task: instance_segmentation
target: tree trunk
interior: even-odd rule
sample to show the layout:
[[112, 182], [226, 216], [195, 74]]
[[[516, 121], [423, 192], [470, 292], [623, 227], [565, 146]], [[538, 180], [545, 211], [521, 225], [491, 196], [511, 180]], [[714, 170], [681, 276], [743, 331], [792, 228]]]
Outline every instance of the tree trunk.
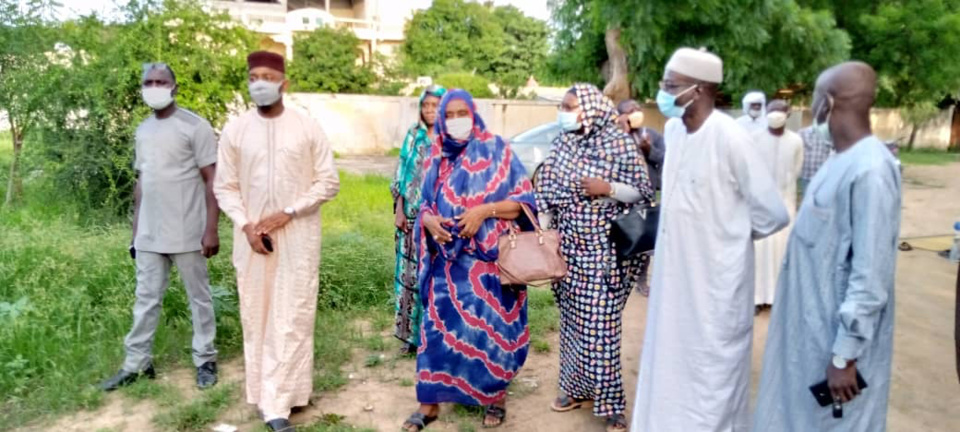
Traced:
[[920, 127], [918, 123], [913, 123], [911, 132], [907, 146], [907, 151], [912, 151], [914, 146], [915, 140], [918, 133]]
[[11, 118], [10, 122], [12, 127], [11, 129], [13, 145], [13, 158], [11, 163], [7, 191], [5, 199], [5, 206], [9, 206], [19, 201], [22, 197], [22, 180], [19, 167], [23, 144], [23, 140], [24, 132]]
[[621, 30], [618, 28], [608, 28], [605, 33], [605, 41], [609, 62], [610, 77], [603, 91], [604, 94], [616, 103], [629, 99], [631, 95], [630, 87], [628, 66], [626, 53], [620, 45]]

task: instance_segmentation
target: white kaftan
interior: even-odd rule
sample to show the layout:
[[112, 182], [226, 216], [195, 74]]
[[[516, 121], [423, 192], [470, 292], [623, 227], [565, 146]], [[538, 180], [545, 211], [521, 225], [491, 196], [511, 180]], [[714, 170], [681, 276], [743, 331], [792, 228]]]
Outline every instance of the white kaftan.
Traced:
[[[803, 141], [799, 135], [789, 130], [785, 130], [782, 136], [775, 136], [766, 130], [753, 133], [754, 145], [763, 163], [775, 179], [778, 189], [792, 221], [796, 213], [797, 183], [803, 164]], [[768, 237], [755, 242], [756, 261], [755, 276], [755, 305], [772, 305], [778, 277], [786, 250], [791, 228], [791, 224], [788, 227]]]
[[[886, 426], [894, 332], [894, 291], [901, 204], [901, 178], [895, 159], [883, 143], [872, 136], [829, 158], [812, 180], [804, 197], [789, 244], [768, 332], [753, 431], [804, 432], [884, 432]], [[856, 359], [856, 367], [868, 385], [855, 400], [843, 405], [843, 419], [833, 419], [831, 407], [820, 407], [808, 388], [826, 379], [826, 370], [834, 354], [846, 359]]]
[[726, 114], [714, 111], [697, 131], [689, 135], [682, 120], [672, 119], [666, 124], [665, 139], [668, 150], [663, 173], [662, 207], [637, 394], [632, 417], [632, 432], [657, 432], [746, 431], [749, 427], [748, 406], [753, 317], [753, 240], [770, 235], [787, 225], [789, 218], [772, 178], [759, 160], [749, 135]]
[[[254, 109], [229, 122], [224, 129], [220, 140], [215, 192], [222, 210], [234, 221], [233, 262], [236, 268], [243, 334], [247, 401], [257, 406], [270, 417], [288, 417], [291, 407], [307, 405], [312, 391], [313, 345], [318, 288], [321, 239], [320, 204], [332, 199], [339, 192], [339, 180], [330, 146], [319, 124], [307, 115], [287, 107], [281, 116], [271, 119], [264, 118]], [[254, 253], [242, 229], [248, 222], [253, 224], [290, 206], [297, 214], [289, 224], [272, 234], [274, 252], [268, 255]]]

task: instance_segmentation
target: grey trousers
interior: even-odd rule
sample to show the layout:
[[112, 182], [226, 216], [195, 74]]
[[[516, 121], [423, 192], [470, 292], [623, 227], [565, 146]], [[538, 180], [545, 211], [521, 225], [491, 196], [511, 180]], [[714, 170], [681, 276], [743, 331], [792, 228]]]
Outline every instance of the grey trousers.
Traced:
[[126, 355], [123, 370], [130, 372], [140, 372], [152, 361], [152, 349], [154, 336], [161, 312], [163, 296], [169, 285], [169, 277], [172, 263], [176, 265], [181, 275], [191, 307], [193, 327], [192, 353], [194, 364], [198, 366], [210, 361], [215, 361], [217, 352], [214, 346], [216, 331], [216, 325], [212, 298], [209, 285], [207, 262], [199, 251], [179, 254], [160, 254], [142, 251], [137, 251], [136, 261], [137, 273], [136, 301], [133, 310], [133, 327], [125, 339]]

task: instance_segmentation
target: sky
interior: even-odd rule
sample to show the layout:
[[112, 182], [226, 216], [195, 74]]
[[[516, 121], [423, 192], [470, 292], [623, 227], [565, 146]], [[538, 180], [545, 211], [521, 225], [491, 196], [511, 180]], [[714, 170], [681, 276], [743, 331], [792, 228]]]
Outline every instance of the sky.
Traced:
[[[66, 19], [95, 12], [104, 15], [109, 14], [115, 7], [115, 0], [61, 0], [63, 7], [62, 18]], [[495, 5], [513, 5], [517, 7], [529, 16], [544, 20], [549, 20], [550, 16], [547, 4], [547, 0], [494, 0]], [[404, 1], [402, 0], [388, 0], [391, 1]]]

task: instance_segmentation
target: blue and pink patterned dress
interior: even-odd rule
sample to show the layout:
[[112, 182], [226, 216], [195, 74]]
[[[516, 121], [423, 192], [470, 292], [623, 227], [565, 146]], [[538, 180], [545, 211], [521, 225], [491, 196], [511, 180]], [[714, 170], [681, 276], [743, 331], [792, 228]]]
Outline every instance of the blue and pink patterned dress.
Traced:
[[[500, 137], [487, 132], [469, 94], [462, 90], [453, 90], [444, 97], [440, 107], [437, 127], [442, 145], [435, 146], [427, 163], [423, 186], [423, 200], [415, 231], [421, 246], [419, 283], [424, 313], [421, 329], [421, 343], [417, 358], [417, 395], [419, 403], [432, 404], [452, 402], [467, 405], [490, 405], [504, 398], [508, 386], [526, 360], [530, 336], [527, 324], [527, 292], [523, 289], [501, 285], [496, 261], [498, 257], [497, 240], [514, 221], [488, 218], [472, 239], [460, 239], [458, 227], [450, 227], [454, 240], [440, 246], [422, 225], [422, 216], [428, 214], [452, 219], [475, 206], [507, 200], [523, 203], [535, 211], [535, 202], [531, 184], [520, 161]], [[474, 125], [470, 140], [458, 142], [448, 137], [445, 125], [447, 104], [456, 98], [466, 101], [473, 115]]]

